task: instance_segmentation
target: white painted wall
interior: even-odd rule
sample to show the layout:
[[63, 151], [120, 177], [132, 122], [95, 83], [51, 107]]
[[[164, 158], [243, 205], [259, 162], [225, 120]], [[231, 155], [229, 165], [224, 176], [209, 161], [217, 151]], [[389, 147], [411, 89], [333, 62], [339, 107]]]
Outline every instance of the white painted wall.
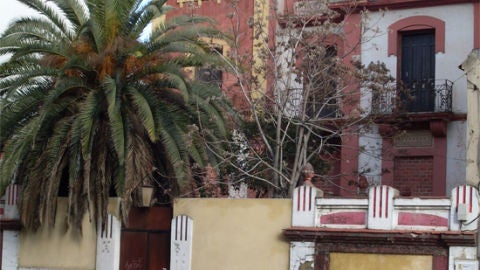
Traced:
[[367, 127], [362, 127], [361, 132], [359, 138], [359, 143], [360, 149], [359, 156], [358, 171], [364, 175], [372, 186], [372, 184], [376, 185], [381, 184], [382, 164], [382, 139], [378, 132], [378, 127], [375, 125], [371, 125]]
[[2, 259], [1, 270], [14, 270], [18, 269], [18, 257], [19, 235], [19, 231], [14, 231], [4, 230], [3, 233], [3, 248], [1, 252]]
[[466, 125], [466, 121], [456, 121], [448, 123], [447, 128], [447, 160], [446, 177], [447, 181], [446, 190], [448, 191], [452, 189], [457, 186], [466, 184]]
[[[397, 56], [388, 56], [388, 26], [402, 19], [413, 16], [431, 16], [445, 21], [445, 53], [436, 53], [436, 63], [435, 72], [436, 79], [447, 79], [454, 82], [452, 108], [454, 113], [466, 113], [467, 109], [466, 102], [466, 93], [467, 81], [463, 71], [457, 68], [471, 51], [473, 47], [473, 3], [464, 4], [397, 10], [391, 10], [384, 12], [371, 12], [366, 15], [364, 42], [361, 48], [361, 60], [365, 64], [382, 60], [395, 78], [397, 71]], [[458, 185], [465, 184], [465, 158], [466, 148], [465, 144], [466, 128], [464, 121], [456, 121], [448, 123], [447, 130], [447, 166], [446, 170], [447, 184], [446, 191]], [[360, 154], [359, 159], [359, 170], [366, 164], [374, 163], [376, 167], [381, 160], [373, 161], [368, 155]], [[361, 100], [361, 108], [370, 109], [371, 99], [370, 93], [363, 91], [364, 96]], [[372, 134], [365, 134], [360, 137], [360, 146], [367, 147], [372, 144], [370, 138], [376, 136]]]
[[[367, 64], [371, 62], [382, 61], [387, 65], [387, 67], [395, 77], [397, 70], [397, 56], [392, 56], [388, 57], [388, 26], [402, 19], [413, 16], [431, 16], [445, 21], [445, 54], [441, 53], [436, 53], [436, 79], [448, 79], [455, 82], [453, 93], [453, 110], [457, 113], [466, 113], [466, 78], [463, 73], [458, 67], [472, 50], [473, 46], [473, 4], [468, 3], [464, 4], [397, 10], [391, 10], [384, 12], [372, 12], [368, 13], [365, 28], [366, 32], [364, 36], [365, 41], [362, 45], [361, 52], [362, 63]], [[378, 33], [367, 29], [379, 29]], [[362, 104], [364, 107], [368, 104]]]

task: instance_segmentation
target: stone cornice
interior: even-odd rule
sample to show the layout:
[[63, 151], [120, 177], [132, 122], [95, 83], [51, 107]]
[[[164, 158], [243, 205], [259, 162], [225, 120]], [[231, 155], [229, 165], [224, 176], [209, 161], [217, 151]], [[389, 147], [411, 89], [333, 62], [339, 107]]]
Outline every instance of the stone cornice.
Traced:
[[290, 241], [311, 242], [326, 244], [330, 243], [336, 245], [350, 244], [371, 246], [372, 245], [386, 245], [421, 246], [435, 246], [439, 247], [460, 246], [476, 246], [476, 232], [428, 231], [406, 231], [384, 230], [358, 229], [333, 229], [309, 227], [290, 227], [283, 231], [284, 236]]

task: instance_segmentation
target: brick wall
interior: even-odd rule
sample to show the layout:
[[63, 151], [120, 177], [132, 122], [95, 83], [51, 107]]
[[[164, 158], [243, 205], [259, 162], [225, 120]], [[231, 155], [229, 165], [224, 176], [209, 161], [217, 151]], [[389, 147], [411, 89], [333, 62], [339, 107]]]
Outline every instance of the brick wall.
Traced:
[[402, 196], [426, 196], [433, 195], [433, 157], [428, 156], [426, 157], [397, 157], [394, 161], [394, 177], [393, 184], [395, 188], [397, 188]]

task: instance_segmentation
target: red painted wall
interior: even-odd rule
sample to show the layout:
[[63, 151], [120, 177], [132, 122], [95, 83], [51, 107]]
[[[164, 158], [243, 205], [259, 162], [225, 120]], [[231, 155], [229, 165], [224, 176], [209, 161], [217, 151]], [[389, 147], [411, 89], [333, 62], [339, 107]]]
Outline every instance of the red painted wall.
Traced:
[[[253, 30], [248, 24], [253, 20], [254, 8], [254, 1], [238, 1], [236, 7], [232, 6], [231, 1], [222, 0], [219, 4], [216, 0], [202, 0], [200, 7], [197, 1], [184, 3], [182, 8], [177, 2], [177, 0], [170, 0], [166, 3], [174, 8], [167, 14], [167, 18], [183, 15], [208, 16], [216, 21], [215, 26], [223, 32], [229, 34], [237, 45], [238, 53], [244, 60], [245, 64], [249, 64], [252, 56], [252, 46]], [[248, 108], [244, 95], [236, 85], [237, 79], [235, 76], [223, 73], [223, 90], [238, 110], [242, 112]], [[230, 52], [233, 53], [235, 49], [230, 47]]]

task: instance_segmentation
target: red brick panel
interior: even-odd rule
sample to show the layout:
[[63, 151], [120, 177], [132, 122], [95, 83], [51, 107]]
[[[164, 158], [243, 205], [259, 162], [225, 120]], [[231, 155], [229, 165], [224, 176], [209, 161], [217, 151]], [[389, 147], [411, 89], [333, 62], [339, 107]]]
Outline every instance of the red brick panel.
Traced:
[[397, 157], [394, 161], [394, 187], [399, 190], [401, 196], [429, 196], [433, 195], [433, 157], [428, 156], [426, 157]]

